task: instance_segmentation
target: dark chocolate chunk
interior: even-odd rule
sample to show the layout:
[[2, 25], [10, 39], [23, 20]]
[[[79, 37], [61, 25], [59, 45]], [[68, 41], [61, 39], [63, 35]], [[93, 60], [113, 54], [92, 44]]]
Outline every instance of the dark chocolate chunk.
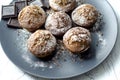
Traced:
[[17, 10], [18, 14], [26, 5], [27, 7], [27, 2], [25, 1], [17, 1], [16, 3], [15, 1], [16, 8], [17, 6]]
[[15, 5], [5, 5], [7, 6], [2, 6], [2, 18], [6, 18], [17, 17], [17, 11]]
[[49, 4], [48, 0], [36, 0], [32, 2], [31, 1], [30, 5], [37, 5], [43, 8], [49, 8]]
[[7, 27], [18, 28], [22, 28], [19, 23], [17, 18], [10, 18], [7, 24], [9, 26]]

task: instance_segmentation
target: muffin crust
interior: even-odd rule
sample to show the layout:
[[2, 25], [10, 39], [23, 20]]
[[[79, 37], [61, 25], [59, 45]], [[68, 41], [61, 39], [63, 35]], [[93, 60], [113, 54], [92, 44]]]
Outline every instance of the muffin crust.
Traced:
[[36, 30], [41, 27], [44, 23], [46, 18], [46, 15], [43, 9], [36, 5], [29, 5], [31, 6], [27, 6], [21, 10], [18, 16], [18, 20], [21, 26], [31, 32]]
[[45, 30], [38, 30], [32, 34], [28, 40], [27, 44], [28, 48], [32, 54], [33, 54], [38, 57], [43, 58], [48, 56], [52, 54], [52, 53], [55, 49], [56, 43], [56, 39], [55, 38], [49, 31]]

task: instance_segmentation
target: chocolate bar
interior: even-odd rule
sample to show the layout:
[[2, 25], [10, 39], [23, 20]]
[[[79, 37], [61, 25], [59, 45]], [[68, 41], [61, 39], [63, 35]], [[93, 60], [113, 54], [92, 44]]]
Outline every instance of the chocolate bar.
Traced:
[[30, 5], [37, 5], [43, 8], [49, 8], [49, 4], [48, 0], [36, 0], [32, 2], [31, 1]]
[[17, 28], [22, 28], [19, 23], [17, 18], [10, 18], [7, 24], [8, 27]]
[[17, 13], [19, 14], [20, 11], [26, 6], [27, 6], [27, 2], [25, 1], [17, 1], [16, 3], [15, 1], [15, 5], [17, 8]]
[[17, 17], [17, 11], [15, 5], [5, 5], [7, 6], [2, 6], [2, 18], [6, 18]]

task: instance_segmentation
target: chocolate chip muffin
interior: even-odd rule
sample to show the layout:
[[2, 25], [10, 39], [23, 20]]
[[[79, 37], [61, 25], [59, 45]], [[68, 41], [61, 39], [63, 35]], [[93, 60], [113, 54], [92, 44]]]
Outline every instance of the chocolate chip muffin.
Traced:
[[72, 28], [66, 32], [64, 36], [63, 37], [63, 42], [67, 49], [76, 54], [79, 54], [87, 50], [90, 46], [91, 41], [91, 37], [90, 33], [87, 29], [80, 27], [76, 27]]
[[76, 0], [49, 0], [49, 4], [51, 8], [57, 11], [63, 11], [68, 12], [72, 10], [76, 7]]
[[18, 20], [21, 26], [31, 32], [35, 31], [36, 30], [42, 26], [45, 22], [46, 16], [46, 14], [43, 9], [36, 5], [29, 5], [31, 6], [27, 6], [21, 10], [18, 16]]
[[85, 28], [89, 28], [93, 26], [93, 25], [97, 20], [98, 16], [98, 12], [94, 6], [90, 4], [85, 4], [78, 6], [72, 13], [72, 18], [73, 22], [80, 26], [83, 26]]
[[64, 12], [56, 12], [54, 13], [49, 15], [47, 19], [45, 24], [45, 28], [48, 30], [54, 35], [60, 37], [58, 36], [63, 36], [64, 33], [68, 31], [67, 30], [71, 28], [72, 26], [71, 18], [68, 16], [70, 15], [68, 15]]
[[47, 56], [54, 54], [52, 53], [55, 49], [56, 45], [56, 39], [55, 38], [49, 31], [45, 30], [38, 30], [32, 34], [28, 40], [27, 45], [29, 51], [36, 56], [40, 58], [42, 58], [49, 57]]

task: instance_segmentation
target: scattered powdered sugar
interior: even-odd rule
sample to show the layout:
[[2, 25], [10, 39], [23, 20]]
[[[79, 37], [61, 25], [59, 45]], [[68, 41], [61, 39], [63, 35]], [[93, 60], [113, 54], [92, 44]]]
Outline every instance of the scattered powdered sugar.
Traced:
[[103, 27], [105, 24], [103, 20], [103, 16], [104, 18], [103, 14], [100, 13], [100, 11], [98, 11], [99, 13], [97, 21], [94, 25], [90, 30], [91, 32], [96, 34], [98, 38], [96, 45], [96, 46], [100, 45], [105, 46], [106, 44], [106, 40], [104, 39], [104, 35], [102, 31]]
[[19, 49], [25, 52], [27, 52], [27, 43], [26, 45], [27, 40], [31, 34], [32, 33], [30, 33], [27, 31], [23, 29], [22, 31], [22, 29], [18, 29], [17, 32], [18, 37], [16, 39], [16, 43], [18, 48], [19, 46]]
[[[98, 38], [96, 45], [98, 46], [99, 45], [105, 46], [106, 44], [106, 40], [104, 39], [104, 35], [102, 31], [103, 27], [105, 23], [103, 19], [104, 15], [99, 12], [101, 11], [98, 11], [98, 17], [97, 21], [90, 30], [90, 32], [97, 34]], [[76, 0], [77, 2], [77, 4], [78, 6], [82, 4], [86, 3], [86, 0]], [[84, 18], [83, 20], [82, 18], [81, 21], [82, 23], [82, 19], [83, 21], [84, 22], [85, 22]]]
[[97, 46], [99, 45], [104, 46], [106, 45], [106, 41], [103, 37], [103, 33], [99, 31], [96, 33], [98, 37]]
[[18, 48], [20, 49], [21, 53], [22, 54], [20, 54], [22, 58], [26, 63], [30, 65], [30, 67], [37, 68], [42, 68], [42, 71], [44, 71], [46, 67], [47, 68], [52, 69], [56, 67], [60, 67], [62, 64], [63, 63], [67, 61], [76, 62], [80, 62], [83, 60], [80, 60], [79, 56], [75, 55], [73, 55], [70, 51], [66, 49], [64, 45], [62, 40], [57, 40], [57, 44], [55, 54], [52, 59], [51, 59], [47, 61], [42, 60], [37, 58], [28, 51], [27, 46], [27, 41], [29, 37], [29, 36], [32, 34], [27, 31], [23, 29], [24, 30], [20, 29], [18, 31], [17, 29], [18, 38], [17, 36], [16, 43]]
[[[16, 38], [16, 42], [15, 42], [17, 46], [20, 50], [22, 54], [21, 53], [21, 57], [25, 60], [24, 61], [30, 65], [30, 67], [36, 68], [41, 67], [41, 68], [46, 68], [46, 67], [51, 69], [54, 67], [52, 65], [53, 63], [49, 61], [47, 62], [42, 61], [38, 59], [36, 61], [32, 59], [33, 55], [29, 53], [31, 52], [28, 51], [27, 45], [27, 41], [31, 34], [31, 33], [26, 30], [22, 29], [18, 29], [17, 32], [18, 37]], [[34, 57], [35, 59], [35, 56]], [[45, 69], [43, 69], [43, 70], [44, 70]]]
[[32, 60], [30, 56], [28, 54], [27, 56], [27, 52], [26, 54], [22, 54], [22, 57], [25, 61], [26, 62], [30, 65], [30, 67], [37, 68], [41, 67], [39, 68], [48, 68], [52, 69], [54, 67], [49, 63], [51, 62], [46, 62], [38, 60], [39, 61], [36, 61]]
[[87, 19], [83, 16], [79, 16], [79, 19], [78, 19], [80, 23], [80, 24], [84, 24], [87, 23]]
[[[78, 6], [85, 3], [87, 1], [85, 0], [76, 0], [77, 6]], [[46, 10], [47, 15], [51, 14], [55, 12], [54, 10], [50, 8], [51, 9]]]
[[105, 23], [104, 24], [103, 17], [104, 17], [103, 14], [100, 13], [100, 11], [98, 11], [98, 17], [97, 22], [93, 25], [93, 29], [92, 27], [90, 31], [92, 32], [96, 32], [101, 31], [102, 27]]
[[[67, 61], [71, 62], [75, 62], [80, 63], [82, 61], [84, 60], [78, 57], [80, 56], [76, 55], [73, 55], [70, 51], [66, 49], [64, 45], [62, 40], [57, 40], [57, 44], [55, 54], [52, 59], [48, 60], [49, 61], [44, 61], [36, 58], [36, 57], [31, 54], [28, 53], [30, 53], [27, 48], [27, 40], [30, 36], [32, 34], [27, 31], [23, 29], [22, 31], [22, 29], [18, 29], [17, 31], [16, 29], [18, 36], [16, 40], [16, 43], [17, 47], [21, 50], [22, 54], [21, 55], [22, 59], [28, 64], [31, 66], [29, 67], [38, 68], [43, 68], [40, 70], [44, 71], [47, 68], [52, 69], [56, 67], [60, 67], [62, 64], [63, 63]], [[98, 38], [98, 43], [95, 44], [100, 45], [106, 45], [106, 41], [103, 36], [104, 36], [101, 30], [103, 25], [104, 25], [103, 19], [103, 15], [101, 14], [100, 14], [96, 23], [92, 29], [90, 31], [93, 33], [97, 34]], [[76, 0], [78, 5], [82, 4], [86, 1], [84, 0]], [[53, 12], [55, 11], [50, 10]], [[82, 55], [85, 56], [86, 58], [86, 55]], [[32, 59], [34, 58], [37, 60]], [[87, 55], [88, 57], [90, 56], [88, 55]], [[51, 13], [50, 11], [49, 13]]]

